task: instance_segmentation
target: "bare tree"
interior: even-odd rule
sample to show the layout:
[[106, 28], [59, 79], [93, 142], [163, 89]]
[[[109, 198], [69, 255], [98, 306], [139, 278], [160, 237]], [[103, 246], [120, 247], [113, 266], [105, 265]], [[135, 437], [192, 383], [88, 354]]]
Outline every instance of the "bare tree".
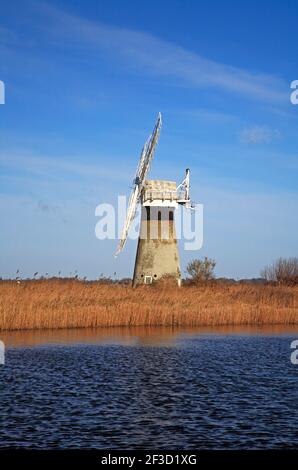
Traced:
[[193, 261], [189, 262], [186, 268], [187, 273], [191, 276], [191, 280], [196, 283], [201, 282], [208, 281], [214, 279], [215, 275], [214, 274], [214, 269], [216, 265], [215, 261], [206, 257], [202, 260], [198, 259], [194, 259]]
[[280, 284], [287, 284], [291, 285], [298, 284], [298, 257], [284, 258], [281, 257], [270, 265], [265, 267], [261, 272], [261, 276], [270, 282], [277, 282]]

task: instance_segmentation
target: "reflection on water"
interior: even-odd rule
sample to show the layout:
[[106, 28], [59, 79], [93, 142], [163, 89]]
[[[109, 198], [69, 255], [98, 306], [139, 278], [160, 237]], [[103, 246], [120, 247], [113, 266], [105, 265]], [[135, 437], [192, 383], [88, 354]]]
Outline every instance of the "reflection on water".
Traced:
[[7, 345], [6, 364], [0, 367], [0, 402], [1, 410], [0, 433], [0, 447], [45, 448], [166, 449], [271, 449], [298, 448], [297, 424], [298, 420], [297, 398], [298, 368], [290, 363], [290, 342], [298, 337], [298, 329], [273, 327], [264, 329], [223, 328], [211, 329], [125, 328], [4, 333], [1, 337]]
[[0, 332], [0, 340], [4, 341], [6, 347], [21, 347], [45, 344], [81, 344], [85, 343], [92, 344], [99, 344], [146, 345], [159, 346], [163, 345], [174, 346], [181, 336], [204, 335], [293, 335], [298, 334], [298, 324], [296, 325], [247, 326], [231, 326], [183, 328], [159, 327], [147, 327], [143, 326], [135, 327], [120, 327], [68, 329], [38, 330], [6, 331]]

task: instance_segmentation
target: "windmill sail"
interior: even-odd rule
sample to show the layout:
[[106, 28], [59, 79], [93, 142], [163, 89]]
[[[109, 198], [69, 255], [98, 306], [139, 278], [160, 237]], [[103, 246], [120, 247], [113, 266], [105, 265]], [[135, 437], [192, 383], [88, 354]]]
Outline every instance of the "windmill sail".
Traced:
[[151, 164], [153, 158], [161, 127], [162, 123], [160, 112], [159, 114], [154, 129], [152, 133], [146, 142], [142, 150], [139, 162], [133, 183], [134, 183], [134, 187], [131, 194], [127, 210], [126, 217], [121, 236], [115, 255], [116, 256], [121, 252], [124, 246], [127, 239], [130, 225], [135, 216], [138, 202], [139, 202], [143, 186]]

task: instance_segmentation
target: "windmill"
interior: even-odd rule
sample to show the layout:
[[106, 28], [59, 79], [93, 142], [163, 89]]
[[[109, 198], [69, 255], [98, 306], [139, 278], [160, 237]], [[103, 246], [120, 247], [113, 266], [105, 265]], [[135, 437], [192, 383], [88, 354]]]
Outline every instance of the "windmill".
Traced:
[[133, 287], [142, 284], [150, 284], [166, 276], [175, 279], [180, 287], [181, 281], [180, 264], [174, 222], [174, 210], [180, 205], [190, 208], [189, 185], [190, 172], [187, 168], [184, 180], [177, 187], [175, 181], [153, 180], [146, 180], [155, 151], [162, 124], [161, 114], [159, 113], [154, 129], [143, 147], [133, 183], [133, 187], [128, 205], [126, 217], [118, 247], [115, 256], [121, 252], [127, 239], [130, 225], [136, 214], [137, 205], [141, 203], [141, 217], [140, 230], [133, 279]]

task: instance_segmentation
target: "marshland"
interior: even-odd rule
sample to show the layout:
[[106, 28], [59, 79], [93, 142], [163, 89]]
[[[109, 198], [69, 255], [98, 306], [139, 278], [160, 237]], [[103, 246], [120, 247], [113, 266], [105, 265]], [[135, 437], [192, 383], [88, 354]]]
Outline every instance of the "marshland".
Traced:
[[230, 283], [215, 281], [198, 284], [186, 284], [179, 288], [167, 283], [151, 286], [143, 286], [133, 289], [129, 284], [54, 278], [37, 280], [0, 280], [0, 330], [17, 330], [67, 328], [81, 328], [135, 326], [186, 326], [289, 325], [298, 323], [298, 285], [282, 285], [271, 283]]

